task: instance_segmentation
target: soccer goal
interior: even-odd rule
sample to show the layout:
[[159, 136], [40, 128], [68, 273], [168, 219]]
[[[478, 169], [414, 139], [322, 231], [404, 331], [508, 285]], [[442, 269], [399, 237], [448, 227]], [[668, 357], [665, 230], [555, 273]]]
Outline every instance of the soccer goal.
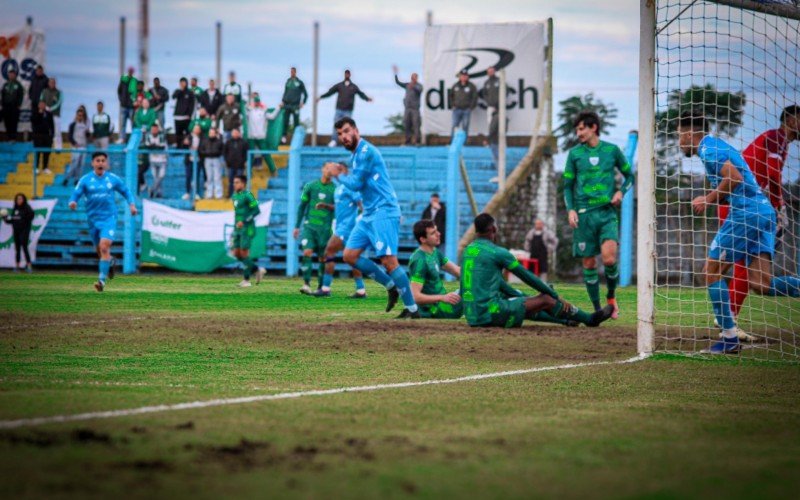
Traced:
[[[770, 203], [780, 205], [772, 266], [772, 276], [800, 274], [800, 160], [798, 156], [799, 142], [790, 142], [781, 126], [781, 115], [787, 107], [800, 104], [800, 7], [798, 0], [768, 1], [730, 0], [641, 0], [640, 88], [637, 225], [638, 331], [640, 352], [703, 353], [720, 335], [705, 282], [704, 267], [708, 251], [724, 218], [713, 205], [699, 215], [692, 211], [692, 199], [709, 191], [703, 164], [697, 157], [687, 158], [678, 147], [677, 120], [684, 111], [704, 115], [712, 133], [743, 153], [750, 145], [750, 157], [764, 156], [772, 171], [781, 167], [774, 149], [785, 146], [787, 151], [780, 180]], [[731, 297], [732, 311], [736, 301], [741, 302], [736, 321], [741, 337], [748, 335], [739, 356], [762, 359], [800, 360], [800, 298], [760, 295], [751, 289], [744, 299]], [[732, 281], [747, 276], [745, 267], [737, 274], [730, 270], [726, 281], [741, 294], [741, 281], [734, 287]], [[767, 147], [756, 140], [768, 130]]]

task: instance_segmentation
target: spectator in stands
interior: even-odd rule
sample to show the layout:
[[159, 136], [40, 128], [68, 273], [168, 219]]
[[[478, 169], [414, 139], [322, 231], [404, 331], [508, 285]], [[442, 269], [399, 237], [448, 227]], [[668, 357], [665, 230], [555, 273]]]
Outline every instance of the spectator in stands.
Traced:
[[[198, 123], [192, 127], [190, 135], [184, 137], [184, 147], [188, 149], [197, 156], [198, 172], [198, 185], [203, 185], [205, 181], [204, 161], [200, 154], [199, 149], [203, 136], [202, 128]], [[194, 162], [192, 154], [188, 154], [184, 157], [185, 171], [185, 193], [182, 197], [183, 200], [189, 200], [191, 196], [192, 187], [194, 176], [193, 168]], [[195, 192], [195, 200], [199, 199], [199, 195]], [[203, 182], [199, 182], [199, 178], [203, 178]]]
[[200, 152], [204, 159], [204, 164], [206, 176], [206, 180], [205, 199], [213, 198], [220, 199], [223, 197], [222, 177], [222, 166], [223, 144], [215, 128], [211, 128], [207, 137], [202, 140], [200, 146]]
[[28, 92], [31, 103], [31, 112], [35, 111], [38, 107], [38, 103], [41, 98], [41, 94], [47, 86], [49, 78], [47, 76], [44, 72], [44, 67], [38, 64], [31, 79]]
[[235, 102], [235, 97], [232, 93], [225, 96], [225, 103], [219, 107], [214, 122], [219, 123], [224, 130], [223, 140], [226, 141], [230, 139], [232, 131], [235, 129], [239, 129], [242, 125], [242, 119], [239, 104]]
[[150, 91], [152, 95], [151, 104], [157, 116], [158, 122], [162, 130], [166, 130], [165, 115], [166, 105], [169, 101], [169, 90], [160, 85], [160, 79], [157, 77], [153, 79], [153, 86]]
[[[495, 165], [498, 163], [499, 147], [499, 110], [500, 80], [496, 75], [496, 69], [491, 65], [487, 70], [488, 77], [479, 93], [479, 97], [483, 100], [487, 107], [488, 136], [487, 140], [484, 144], [490, 147]], [[508, 94], [509, 86], [506, 91]]]
[[175, 104], [174, 117], [176, 140], [179, 147], [183, 144], [185, 137], [189, 132], [189, 127], [195, 108], [195, 96], [188, 87], [188, 83], [186, 78], [182, 77], [179, 84], [179, 88], [174, 91], [172, 97], [176, 102]]
[[241, 131], [237, 128], [233, 128], [231, 134], [231, 138], [225, 142], [223, 150], [224, 160], [228, 170], [228, 196], [230, 197], [233, 192], [233, 180], [236, 175], [245, 175], [245, 171], [248, 151], [248, 145], [241, 136]]
[[[258, 93], [255, 91], [247, 109], [247, 123], [248, 145], [250, 150], [269, 150], [266, 139], [268, 127], [268, 121], [275, 119], [279, 112], [282, 103], [270, 113], [262, 102]], [[253, 164], [255, 168], [260, 169], [262, 164], [262, 158], [261, 154], [256, 154], [254, 158]], [[274, 164], [269, 161], [267, 162], [271, 172], [274, 173]]]
[[558, 244], [558, 239], [554, 232], [546, 228], [542, 219], [536, 219], [534, 226], [526, 235], [525, 240], [525, 250], [529, 253], [530, 258], [538, 260], [539, 277], [544, 281], [548, 280], [549, 258], [550, 254], [556, 251]]
[[110, 116], [104, 112], [104, 103], [101, 101], [97, 101], [97, 111], [92, 120], [92, 129], [91, 133], [95, 148], [102, 150], [106, 150], [108, 149], [110, 137], [113, 130], [113, 125]]
[[[54, 121], [52, 112], [48, 109], [45, 101], [40, 99], [37, 109], [31, 114], [31, 123], [33, 144], [35, 148], [51, 148], [53, 143], [54, 129]], [[43, 152], [39, 154], [38, 165], [42, 174], [52, 174], [48, 167], [50, 152]]]
[[[338, 93], [334, 118], [334, 124], [343, 117], [352, 117], [356, 95], [368, 102], [372, 102], [372, 99], [362, 92], [357, 85], [350, 81], [351, 74], [349, 70], [345, 70], [344, 75], [344, 80], [334, 85], [325, 93], [318, 98], [318, 101]], [[335, 147], [337, 144], [337, 133], [335, 127], [328, 147]]]
[[201, 128], [203, 137], [207, 137], [210, 130], [214, 125], [212, 118], [208, 115], [205, 109], [201, 107], [198, 112], [197, 118], [190, 123], [190, 130], [193, 130], [196, 125], [199, 125]]
[[[158, 124], [154, 123], [151, 127], [149, 132], [146, 136], [144, 143], [144, 147], [150, 151], [149, 158], [149, 163], [153, 177], [153, 183], [149, 191], [150, 198], [158, 198], [162, 197], [161, 185], [166, 175], [168, 160], [166, 139]], [[144, 177], [139, 180], [144, 183]]]
[[281, 140], [283, 144], [287, 144], [287, 137], [289, 133], [289, 125], [290, 117], [293, 118], [293, 127], [300, 125], [299, 116], [299, 110], [306, 104], [308, 97], [308, 93], [303, 82], [296, 75], [296, 67], [290, 68], [290, 77], [286, 81], [281, 103], [284, 110], [283, 121], [283, 134]]
[[152, 101], [152, 94], [145, 89], [144, 82], [140, 81], [136, 81], [136, 89], [133, 95], [133, 104], [134, 112], [140, 109], [144, 100]]
[[60, 128], [60, 113], [63, 100], [63, 94], [56, 86], [56, 79], [51, 77], [48, 81], [48, 87], [42, 92], [41, 100], [45, 102], [48, 111], [52, 112], [53, 122], [53, 127], [54, 133], [53, 137], [54, 141], [52, 145], [55, 149], [61, 149], [63, 146]]
[[130, 118], [132, 130], [133, 129], [134, 105], [138, 81], [134, 76], [134, 67], [129, 67], [127, 71], [127, 75], [122, 75], [118, 85], [117, 92], [120, 108], [121, 119], [120, 142], [127, 142], [127, 122]]
[[213, 79], [209, 81], [209, 88], [201, 95], [200, 99], [201, 107], [204, 108], [209, 116], [216, 116], [216, 114], [223, 101], [222, 95], [215, 89], [215, 82]]
[[[88, 145], [90, 137], [90, 126], [85, 107], [80, 106], [76, 112], [74, 121], [69, 125], [68, 134], [68, 139], [73, 149], [85, 149]], [[83, 164], [86, 156], [86, 152], [71, 152], [71, 162], [67, 173], [62, 183], [63, 186], [67, 186], [71, 181], [74, 186], [83, 174]]]
[[429, 205], [423, 210], [421, 219], [426, 220], [433, 220], [441, 235], [440, 247], [444, 248], [445, 237], [446, 233], [446, 215], [445, 204], [440, 201], [439, 193], [433, 193], [430, 197]]
[[3, 116], [7, 139], [12, 142], [16, 142], [18, 126], [20, 115], [20, 110], [24, 97], [24, 89], [21, 84], [17, 79], [17, 72], [13, 69], [8, 70], [8, 79], [3, 86], [0, 92], [2, 104]]
[[26, 262], [24, 269], [29, 273], [32, 272], [32, 263], [28, 247], [32, 223], [35, 216], [34, 211], [28, 202], [26, 195], [22, 193], [18, 193], [15, 197], [14, 207], [7, 216], [3, 218], [3, 221], [12, 226], [12, 232], [15, 248], [15, 261], [16, 263], [15, 272], [24, 268], [20, 265], [21, 257], [21, 250], [24, 251]]
[[[396, 84], [405, 90], [405, 94], [403, 102], [404, 106], [403, 125], [405, 136], [405, 144], [417, 145], [420, 141], [420, 129], [421, 123], [420, 110], [421, 94], [423, 90], [423, 86], [418, 81], [418, 73], [412, 73], [410, 82], [402, 83], [398, 77], [398, 68], [395, 64], [393, 70]], [[440, 227], [440, 232], [443, 232]]]
[[201, 105], [201, 98], [205, 91], [198, 85], [198, 77], [192, 77], [190, 81], [189, 88], [194, 95], [195, 99], [195, 113], [200, 109]]
[[236, 81], [236, 77], [235, 72], [231, 71], [229, 73], [229, 82], [224, 85], [222, 93], [225, 96], [231, 94], [234, 96], [235, 102], [238, 106], [241, 102], [242, 98], [242, 90], [241, 86]]
[[472, 110], [477, 106], [478, 98], [478, 92], [476, 87], [473, 83], [469, 81], [469, 75], [467, 70], [461, 70], [459, 74], [459, 81], [454, 84], [450, 91], [450, 101], [453, 105], [452, 118], [452, 129], [461, 128], [468, 136], [470, 119]]
[[154, 123], [158, 123], [158, 119], [155, 110], [151, 107], [149, 99], [142, 99], [140, 106], [137, 110], [134, 115], [133, 123], [135, 128], [142, 130], [143, 134], [146, 134], [150, 129]]

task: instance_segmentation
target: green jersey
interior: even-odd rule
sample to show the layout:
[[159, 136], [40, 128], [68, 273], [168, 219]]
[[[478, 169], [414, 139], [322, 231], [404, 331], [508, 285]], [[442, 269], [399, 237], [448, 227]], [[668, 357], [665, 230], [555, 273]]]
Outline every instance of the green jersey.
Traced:
[[322, 203], [333, 206], [334, 204], [334, 198], [335, 186], [333, 182], [324, 183], [320, 180], [316, 180], [305, 184], [301, 197], [301, 202], [298, 208], [296, 228], [299, 228], [304, 219], [307, 227], [321, 228], [330, 229], [334, 218], [334, 210], [326, 208], [316, 208], [317, 203]]
[[146, 110], [143, 108], [139, 108], [134, 115], [133, 122], [135, 127], [140, 128], [145, 128], [149, 129], [152, 125], [158, 123], [158, 117], [156, 112], [153, 108], [149, 108]]
[[441, 253], [438, 249], [434, 249], [432, 253], [427, 253], [418, 247], [411, 256], [408, 266], [410, 273], [410, 281], [422, 284], [422, 293], [426, 295], [445, 295], [447, 292], [442, 282], [440, 274], [440, 270], [449, 261]]
[[92, 121], [92, 134], [94, 138], [103, 138], [111, 136], [111, 130], [112, 124], [111, 119], [109, 115], [103, 112], [94, 115]]
[[601, 140], [596, 147], [592, 148], [584, 144], [572, 148], [569, 152], [564, 173], [564, 194], [567, 210], [576, 210], [580, 213], [609, 205], [615, 192], [618, 190], [616, 180], [616, 169], [620, 171], [624, 177], [623, 183], [618, 189], [624, 194], [632, 185], [634, 178], [629, 163], [620, 149], [615, 145]]
[[197, 124], [201, 127], [201, 133], [203, 137], [207, 137], [208, 133], [212, 126], [212, 119], [209, 117], [202, 118], [198, 117], [190, 122], [189, 129], [190, 133]]
[[233, 203], [236, 223], [242, 222], [246, 225], [255, 224], [255, 217], [260, 214], [260, 210], [258, 202], [254, 196], [250, 191], [244, 190], [243, 191], [234, 193], [231, 198]]
[[197, 86], [195, 86], [191, 88], [191, 90], [195, 96], [196, 99], [199, 99], [201, 95], [202, 95], [204, 91], [201, 87]]
[[507, 250], [484, 238], [478, 238], [465, 248], [462, 255], [460, 290], [464, 304], [466, 319], [470, 325], [486, 325], [492, 323], [492, 313], [497, 311], [498, 307], [497, 303], [510, 297], [518, 297], [522, 294], [510, 286], [503, 278], [503, 269], [508, 270], [517, 276], [525, 283], [543, 293], [558, 299], [556, 292], [529, 271], [520, 265], [519, 261]]

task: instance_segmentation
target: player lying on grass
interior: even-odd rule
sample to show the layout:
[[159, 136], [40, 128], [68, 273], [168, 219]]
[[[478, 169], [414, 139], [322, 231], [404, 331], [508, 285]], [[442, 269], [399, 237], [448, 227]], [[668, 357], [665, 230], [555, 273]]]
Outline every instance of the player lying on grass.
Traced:
[[800, 297], [800, 279], [795, 276], [772, 277], [771, 264], [775, 246], [776, 212], [762, 191], [742, 156], [737, 150], [722, 140], [708, 134], [708, 125], [705, 117], [686, 112], [679, 119], [678, 127], [680, 148], [688, 158], [697, 154], [704, 164], [707, 177], [712, 188], [707, 194], [696, 197], [691, 203], [696, 214], [703, 214], [708, 206], [727, 200], [730, 207], [728, 215], [709, 247], [705, 269], [708, 292], [717, 321], [722, 329], [723, 338], [711, 346], [710, 353], [736, 353], [742, 348], [736, 331], [736, 321], [731, 311], [729, 287], [725, 276], [733, 263], [742, 260], [747, 261], [749, 288], [760, 295]]
[[[350, 190], [344, 184], [339, 184], [334, 191], [334, 203], [335, 207], [334, 214], [333, 232], [327, 243], [325, 250], [325, 268], [321, 288], [312, 294], [317, 297], [330, 297], [335, 267], [335, 257], [342, 250], [354, 227], [361, 208], [361, 195], [357, 192]], [[361, 272], [354, 268], [352, 272], [356, 290], [349, 298], [356, 299], [366, 298], [366, 290]], [[348, 169], [345, 164], [333, 164], [328, 168], [340, 168], [346, 176]]]
[[[612, 318], [617, 319], [619, 311], [615, 296], [619, 275], [617, 256], [619, 234], [617, 210], [625, 193], [635, 181], [631, 168], [624, 155], [616, 145], [599, 140], [600, 120], [596, 112], [584, 111], [579, 114], [574, 123], [576, 134], [580, 144], [569, 151], [564, 174], [564, 195], [570, 226], [575, 229], [573, 236], [573, 256], [582, 258], [584, 280], [589, 297], [596, 311], [600, 309], [599, 281], [596, 256], [599, 252], [604, 266], [607, 285], [607, 303], [614, 307]], [[623, 183], [617, 189], [616, 169], [623, 174]]]
[[463, 307], [461, 296], [456, 292], [447, 292], [442, 282], [440, 272], [445, 271], [457, 278], [461, 277], [461, 270], [459, 266], [450, 261], [439, 252], [438, 247], [441, 242], [441, 234], [433, 221], [425, 218], [415, 223], [413, 227], [413, 233], [416, 240], [420, 245], [412, 254], [408, 265], [412, 291], [416, 302], [420, 308], [422, 318], [455, 319], [462, 317]]
[[331, 180], [331, 164], [327, 163], [322, 167], [322, 174], [320, 179], [308, 183], [304, 186], [298, 208], [296, 226], [292, 234], [296, 240], [300, 234], [300, 226], [303, 225], [301, 240], [301, 244], [303, 251], [301, 265], [302, 278], [304, 283], [299, 291], [304, 294], [312, 294], [310, 283], [313, 266], [312, 256], [316, 255], [319, 263], [318, 272], [318, 289], [322, 288], [325, 263], [325, 247], [331, 236], [331, 231], [334, 214], [334, 194], [335, 186]]
[[[743, 150], [742, 155], [748, 166], [778, 215], [778, 229], [775, 242], [777, 246], [782, 235], [789, 227], [789, 220], [783, 199], [782, 172], [791, 143], [800, 139], [800, 106], [794, 105], [785, 108], [780, 115], [780, 127], [766, 131], [760, 135]], [[731, 312], [736, 319], [749, 292], [749, 283], [746, 261], [740, 260], [735, 263], [732, 277], [729, 281]], [[719, 205], [718, 213], [721, 226], [728, 216], [730, 210], [727, 201], [723, 200]], [[737, 334], [741, 340], [752, 341], [756, 339], [737, 327]]]
[[[406, 307], [398, 318], [419, 318], [420, 315], [412, 293], [408, 277], [397, 260], [401, 211], [396, 193], [391, 183], [386, 166], [380, 151], [361, 137], [354, 121], [348, 116], [337, 121], [335, 125], [339, 140], [345, 148], [353, 153], [351, 164], [353, 170], [346, 176], [340, 166], [334, 175], [348, 188], [361, 194], [364, 210], [361, 218], [357, 222], [345, 245], [344, 260], [367, 276], [372, 278], [387, 288], [388, 294], [387, 312], [393, 308], [400, 296]], [[370, 249], [381, 262], [381, 266], [362, 256], [363, 251]]]
[[117, 208], [115, 200], [115, 192], [122, 194], [129, 205], [130, 214], [137, 215], [137, 210], [134, 196], [121, 178], [112, 173], [108, 172], [108, 158], [106, 153], [97, 152], [92, 155], [92, 171], [81, 178], [75, 188], [69, 200], [68, 205], [71, 210], [75, 210], [80, 197], [84, 196], [90, 236], [95, 247], [99, 258], [99, 271], [98, 280], [94, 286], [98, 292], [102, 292], [106, 284], [106, 279], [114, 279], [114, 260], [111, 256], [110, 249], [116, 233], [117, 217]]
[[239, 287], [251, 287], [250, 277], [254, 272], [256, 277], [256, 284], [260, 284], [266, 272], [265, 268], [258, 267], [254, 260], [250, 257], [250, 248], [256, 233], [255, 218], [261, 213], [258, 202], [251, 192], [246, 190], [247, 180], [246, 175], [235, 175], [233, 182], [234, 193], [231, 198], [234, 206], [235, 224], [233, 235], [233, 256], [243, 264], [243, 280], [239, 283]]
[[[581, 323], [594, 327], [610, 318], [614, 309], [610, 304], [592, 314], [585, 312], [561, 299], [553, 289], [521, 265], [509, 251], [495, 244], [498, 228], [492, 215], [484, 213], [477, 216], [474, 220], [476, 239], [464, 249], [462, 256], [461, 277], [461, 291], [466, 319], [471, 326], [520, 327], [524, 319], [565, 324]], [[503, 270], [511, 272], [529, 286], [541, 293], [537, 296], [527, 297], [507, 284], [503, 278]]]

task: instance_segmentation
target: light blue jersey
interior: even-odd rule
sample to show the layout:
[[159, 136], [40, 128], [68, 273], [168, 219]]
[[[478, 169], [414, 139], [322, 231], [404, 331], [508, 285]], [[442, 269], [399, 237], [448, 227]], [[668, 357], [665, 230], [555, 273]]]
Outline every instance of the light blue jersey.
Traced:
[[731, 209], [730, 215], [733, 216], [735, 211], [740, 211], [739, 216], [747, 214], [758, 214], [761, 210], [760, 205], [769, 205], [769, 201], [762, 191], [750, 169], [739, 151], [721, 139], [708, 135], [700, 143], [698, 149], [698, 155], [704, 164], [707, 176], [712, 188], [716, 189], [723, 179], [722, 172], [723, 165], [729, 161], [743, 177], [742, 182], [736, 186], [728, 198]]
[[359, 209], [359, 204], [362, 200], [360, 193], [350, 190], [343, 184], [339, 184], [334, 193], [336, 235], [340, 237], [345, 242], [355, 225]]
[[93, 171], [81, 177], [68, 202], [77, 202], [81, 196], [85, 196], [87, 217], [91, 223], [97, 221], [104, 221], [116, 218], [118, 212], [115, 200], [115, 192], [121, 193], [129, 204], [135, 203], [135, 198], [122, 179], [113, 173], [106, 172], [99, 178]]
[[339, 177], [338, 181], [349, 189], [360, 193], [363, 201], [363, 220], [371, 221], [377, 218], [399, 218], [401, 213], [396, 193], [391, 183], [386, 166], [381, 154], [374, 146], [361, 138], [353, 154], [350, 175]]

